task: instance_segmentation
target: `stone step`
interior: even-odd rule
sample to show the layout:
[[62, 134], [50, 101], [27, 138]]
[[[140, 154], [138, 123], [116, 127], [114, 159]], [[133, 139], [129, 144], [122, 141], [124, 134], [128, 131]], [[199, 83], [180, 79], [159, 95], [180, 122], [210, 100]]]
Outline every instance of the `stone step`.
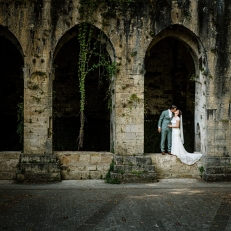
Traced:
[[21, 154], [21, 163], [36, 163], [40, 162], [45, 163], [56, 163], [57, 161], [56, 155], [50, 155], [46, 154], [42, 155], [36, 154]]
[[231, 162], [230, 157], [207, 157], [206, 162], [206, 166], [208, 167], [221, 166], [225, 166], [230, 167]]
[[116, 165], [141, 165], [139, 166], [144, 165], [152, 165], [152, 162], [150, 157], [148, 156], [115, 156], [114, 159]]
[[45, 154], [41, 155], [37, 154], [21, 154], [21, 157], [19, 167], [19, 171], [17, 175], [17, 181], [21, 183], [24, 182], [46, 182], [61, 181], [61, 172], [60, 168], [59, 163], [55, 155], [51, 155]]
[[20, 166], [20, 170], [26, 172], [24, 171], [28, 172], [32, 172], [36, 171], [37, 173], [54, 172], [60, 172], [60, 170], [57, 163], [45, 163], [39, 162], [37, 163], [21, 163]]
[[203, 176], [203, 180], [208, 181], [206, 182], [221, 181], [230, 181], [231, 179], [231, 174], [210, 174], [204, 173]]
[[152, 182], [156, 182], [156, 173], [142, 173], [138, 172], [133, 174], [131, 173], [119, 174], [121, 173], [113, 173], [111, 172], [110, 174], [112, 179], [118, 178], [121, 182], [126, 183], [141, 183]]
[[0, 174], [0, 179], [3, 180], [15, 180], [16, 176], [16, 173], [14, 172], [7, 172], [1, 171]]
[[206, 174], [231, 174], [231, 166], [209, 166], [211, 167], [206, 167]]
[[60, 173], [43, 173], [31, 174], [30, 172], [26, 172], [25, 174], [24, 172], [24, 178], [23, 182], [39, 183], [42, 182], [59, 182], [61, 179]]
[[155, 182], [156, 180], [156, 176], [155, 167], [152, 163], [151, 157], [149, 156], [114, 156], [114, 164], [113, 171], [110, 172], [110, 176], [112, 180], [116, 178], [122, 182], [134, 182], [132, 183], [139, 182]]
[[114, 172], [119, 173], [121, 172], [126, 173], [134, 171], [145, 172], [155, 172], [155, 166], [153, 165], [144, 165], [140, 166], [134, 165], [114, 165]]

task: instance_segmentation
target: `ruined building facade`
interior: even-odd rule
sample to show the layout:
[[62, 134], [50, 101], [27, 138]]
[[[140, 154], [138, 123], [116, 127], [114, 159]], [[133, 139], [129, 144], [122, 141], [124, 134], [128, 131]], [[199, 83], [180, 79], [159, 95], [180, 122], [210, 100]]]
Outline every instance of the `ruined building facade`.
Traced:
[[[155, 180], [155, 174], [160, 177], [195, 177], [200, 175], [206, 180], [230, 180], [231, 172], [230, 162], [231, 134], [230, 126], [231, 112], [230, 66], [231, 38], [230, 16], [231, 2], [224, 0], [187, 0], [99, 1], [96, 5], [93, 1], [63, 0], [0, 0], [0, 94], [1, 116], [0, 179], [32, 180], [54, 180], [69, 179], [103, 178], [114, 156], [114, 173], [127, 176], [133, 179], [132, 174], [147, 180]], [[116, 64], [116, 73], [109, 79], [102, 77], [103, 68], [98, 68], [88, 75], [85, 82], [86, 96], [85, 112], [86, 116], [84, 143], [83, 147], [79, 152], [76, 142], [79, 133], [79, 80], [78, 76], [79, 46], [78, 40], [79, 26], [85, 22], [94, 27], [94, 40], [100, 32], [104, 34], [100, 41], [112, 63]], [[158, 155], [160, 137], [157, 131], [157, 121], [161, 111], [167, 109], [173, 102], [183, 111], [185, 140], [185, 147], [189, 152], [202, 152], [204, 157], [195, 166], [185, 166], [174, 157]]]

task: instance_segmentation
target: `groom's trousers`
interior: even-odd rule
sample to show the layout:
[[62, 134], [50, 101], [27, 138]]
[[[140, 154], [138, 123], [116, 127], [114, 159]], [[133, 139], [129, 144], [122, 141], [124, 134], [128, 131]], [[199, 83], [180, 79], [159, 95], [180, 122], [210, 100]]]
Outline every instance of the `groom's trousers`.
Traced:
[[171, 152], [171, 146], [172, 134], [172, 130], [169, 128], [165, 129], [162, 129], [161, 132], [161, 143], [160, 147], [162, 153], [163, 152], [165, 151], [165, 146], [166, 138], [167, 136], [168, 148], [168, 152]]

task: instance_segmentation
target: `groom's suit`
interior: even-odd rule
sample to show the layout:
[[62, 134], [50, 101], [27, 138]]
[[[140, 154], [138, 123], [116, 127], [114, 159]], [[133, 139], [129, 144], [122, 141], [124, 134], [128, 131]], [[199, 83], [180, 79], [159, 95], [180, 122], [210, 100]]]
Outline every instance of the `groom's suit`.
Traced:
[[161, 145], [160, 143], [161, 152], [165, 152], [165, 145], [166, 137], [167, 135], [168, 147], [168, 152], [171, 152], [171, 145], [172, 133], [172, 129], [168, 127], [168, 124], [171, 124], [171, 120], [173, 116], [173, 114], [170, 110], [166, 110], [162, 112], [158, 122], [158, 127], [161, 128]]

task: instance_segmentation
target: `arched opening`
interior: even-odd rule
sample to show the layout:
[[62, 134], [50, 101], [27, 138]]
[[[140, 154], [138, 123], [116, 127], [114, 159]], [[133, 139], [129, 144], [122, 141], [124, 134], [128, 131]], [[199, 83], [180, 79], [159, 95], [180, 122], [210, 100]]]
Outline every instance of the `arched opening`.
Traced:
[[[106, 68], [101, 66], [88, 73], [85, 80], [85, 92], [86, 96], [84, 113], [86, 118], [85, 122], [83, 147], [79, 149], [77, 139], [79, 137], [80, 123], [80, 84], [79, 75], [80, 45], [78, 37], [80, 32], [79, 30], [79, 26], [76, 26], [69, 31], [68, 31], [58, 43], [54, 56], [55, 77], [53, 83], [53, 150], [58, 151], [75, 151], [79, 150], [83, 151], [110, 151], [110, 139], [112, 132], [110, 128], [111, 114], [111, 82]], [[111, 63], [111, 58], [108, 51], [109, 51], [106, 36], [98, 29], [93, 26], [92, 39], [90, 46], [90, 50], [95, 49], [94, 52], [103, 55]], [[100, 55], [92, 55], [89, 62], [89, 68], [100, 62]]]
[[145, 66], [146, 70], [145, 79], [145, 119], [144, 123], [145, 131], [145, 144], [144, 148], [146, 153], [160, 153], [160, 135], [157, 130], [157, 125], [159, 117], [162, 111], [168, 109], [170, 105], [174, 103], [182, 111], [184, 120], [184, 135], [185, 141], [184, 145], [187, 151], [194, 152], [194, 127], [195, 101], [195, 83], [196, 73], [194, 61], [188, 46], [178, 38], [170, 36], [167, 36], [156, 43], [148, 51], [145, 58]]
[[[0, 125], [1, 129], [0, 138], [0, 151], [21, 151], [23, 147], [23, 142], [21, 136], [21, 142], [19, 134], [17, 134], [17, 130], [23, 129], [23, 125], [22, 116], [18, 121], [18, 113], [23, 114], [23, 92], [24, 87], [23, 72], [22, 70], [24, 63], [21, 50], [18, 49], [19, 44], [15, 37], [8, 31], [4, 28], [0, 26], [0, 68], [1, 72], [0, 77], [0, 105], [1, 109], [0, 118]], [[20, 106], [21, 110], [20, 112], [18, 106]], [[21, 131], [21, 135], [24, 133]]]

